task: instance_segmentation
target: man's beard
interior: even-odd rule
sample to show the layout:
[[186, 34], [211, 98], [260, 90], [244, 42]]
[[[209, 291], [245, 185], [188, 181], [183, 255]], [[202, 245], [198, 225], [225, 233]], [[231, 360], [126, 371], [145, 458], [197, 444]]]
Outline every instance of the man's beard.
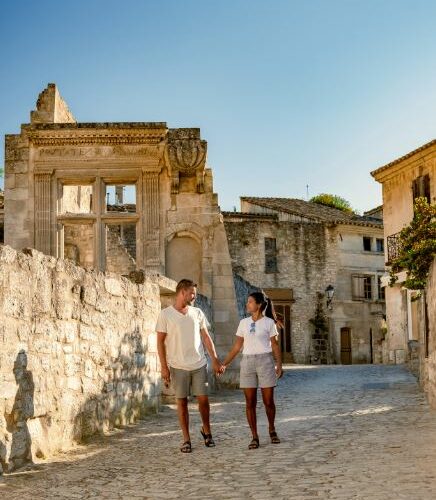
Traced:
[[184, 305], [189, 306], [193, 306], [195, 302], [195, 298], [191, 300], [189, 299], [186, 300], [186, 304]]

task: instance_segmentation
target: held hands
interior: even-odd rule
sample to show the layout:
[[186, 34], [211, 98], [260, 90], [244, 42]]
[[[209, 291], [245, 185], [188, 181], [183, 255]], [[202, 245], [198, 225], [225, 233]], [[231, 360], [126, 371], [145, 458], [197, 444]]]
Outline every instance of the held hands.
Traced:
[[212, 360], [212, 365], [213, 371], [214, 371], [216, 376], [219, 377], [226, 371], [226, 366], [222, 364], [220, 360], [218, 358], [213, 361]]
[[212, 362], [212, 366], [215, 373], [217, 377], [221, 376], [224, 372], [226, 368], [226, 366], [220, 362], [220, 361], [218, 358]]

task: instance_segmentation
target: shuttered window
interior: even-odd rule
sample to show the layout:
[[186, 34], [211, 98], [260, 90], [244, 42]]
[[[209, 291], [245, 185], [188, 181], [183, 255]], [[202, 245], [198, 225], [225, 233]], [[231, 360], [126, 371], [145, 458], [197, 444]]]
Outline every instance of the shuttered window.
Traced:
[[412, 184], [413, 198], [414, 200], [419, 197], [423, 197], [427, 199], [428, 203], [432, 202], [431, 201], [430, 192], [430, 178], [428, 174], [418, 177], [414, 180], [413, 180]]
[[362, 275], [352, 275], [352, 296], [353, 300], [367, 300], [372, 298], [372, 276]]

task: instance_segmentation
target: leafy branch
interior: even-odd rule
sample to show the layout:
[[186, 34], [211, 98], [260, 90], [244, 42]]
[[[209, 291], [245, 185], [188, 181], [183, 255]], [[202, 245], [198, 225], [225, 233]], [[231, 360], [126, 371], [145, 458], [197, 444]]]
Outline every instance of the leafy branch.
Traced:
[[405, 270], [407, 276], [403, 286], [412, 290], [423, 290], [426, 286], [427, 280], [430, 269], [436, 254], [436, 205], [428, 203], [426, 198], [420, 197], [415, 200], [413, 219], [409, 226], [403, 228], [399, 234], [399, 246], [400, 250], [398, 256], [391, 261], [390, 266], [390, 286], [394, 285], [398, 279], [398, 272]]

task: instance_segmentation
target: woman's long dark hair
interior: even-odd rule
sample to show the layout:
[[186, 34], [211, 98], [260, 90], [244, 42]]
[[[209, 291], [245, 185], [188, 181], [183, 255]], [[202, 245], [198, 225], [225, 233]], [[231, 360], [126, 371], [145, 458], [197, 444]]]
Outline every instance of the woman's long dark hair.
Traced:
[[257, 304], [261, 305], [261, 311], [264, 315], [264, 316], [268, 317], [272, 319], [276, 322], [277, 318], [272, 301], [264, 292], [261, 291], [257, 292], [253, 292], [248, 295], [253, 298]]

